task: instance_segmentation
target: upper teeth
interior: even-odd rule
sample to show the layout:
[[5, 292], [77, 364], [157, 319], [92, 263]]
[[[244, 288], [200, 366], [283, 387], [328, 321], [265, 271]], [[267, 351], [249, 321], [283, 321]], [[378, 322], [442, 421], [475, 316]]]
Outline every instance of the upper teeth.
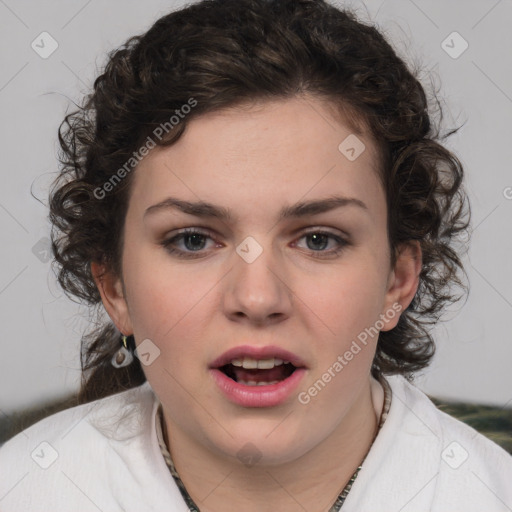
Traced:
[[289, 363], [288, 362], [278, 358], [273, 358], [257, 360], [249, 357], [245, 357], [242, 359], [234, 359], [230, 362], [233, 366], [242, 367], [246, 369], [270, 369], [276, 366]]

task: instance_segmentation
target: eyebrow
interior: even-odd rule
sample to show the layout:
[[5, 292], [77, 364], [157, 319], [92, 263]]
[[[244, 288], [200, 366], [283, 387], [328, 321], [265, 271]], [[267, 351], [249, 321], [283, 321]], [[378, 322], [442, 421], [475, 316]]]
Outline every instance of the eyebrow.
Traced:
[[[323, 199], [299, 202], [293, 205], [283, 207], [278, 216], [278, 222], [291, 218], [297, 218], [324, 213], [340, 207], [351, 206], [356, 206], [364, 210], [368, 211], [366, 204], [359, 199], [340, 196], [333, 196]], [[173, 197], [169, 197], [164, 200], [147, 208], [144, 214], [144, 218], [148, 215], [161, 211], [172, 209], [177, 209], [184, 213], [198, 217], [211, 217], [216, 218], [225, 222], [232, 222], [235, 218], [229, 209], [203, 201], [193, 202], [182, 200]]]

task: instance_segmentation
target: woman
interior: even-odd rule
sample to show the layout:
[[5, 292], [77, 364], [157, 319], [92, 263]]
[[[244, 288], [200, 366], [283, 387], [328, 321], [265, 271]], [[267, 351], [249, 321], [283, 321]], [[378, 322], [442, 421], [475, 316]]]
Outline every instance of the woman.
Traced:
[[429, 116], [424, 89], [377, 30], [321, 0], [214, 0], [197, 3], [159, 19], [146, 34], [131, 39], [113, 54], [81, 110], [67, 117], [60, 133], [63, 170], [51, 193], [54, 256], [60, 267], [59, 280], [66, 292], [93, 305], [102, 305], [110, 318], [84, 339], [84, 380], [78, 406], [51, 416], [15, 437], [0, 450], [2, 511], [32, 510], [319, 511], [397, 511], [510, 510], [512, 506], [512, 458], [502, 449], [462, 423], [441, 412], [407, 379], [430, 362], [435, 348], [428, 329], [455, 295], [451, 285], [460, 285], [461, 262], [453, 247], [467, 229], [466, 198], [462, 189], [463, 171], [458, 159], [442, 146]]

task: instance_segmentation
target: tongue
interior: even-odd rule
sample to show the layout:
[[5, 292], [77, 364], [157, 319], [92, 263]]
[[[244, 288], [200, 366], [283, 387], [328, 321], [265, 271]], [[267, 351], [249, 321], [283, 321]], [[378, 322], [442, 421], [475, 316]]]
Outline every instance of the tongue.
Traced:
[[241, 367], [234, 367], [234, 371], [237, 381], [241, 381], [269, 382], [277, 380], [280, 381], [289, 376], [289, 371], [286, 370], [283, 364], [279, 366], [276, 366], [270, 369], [245, 369]]

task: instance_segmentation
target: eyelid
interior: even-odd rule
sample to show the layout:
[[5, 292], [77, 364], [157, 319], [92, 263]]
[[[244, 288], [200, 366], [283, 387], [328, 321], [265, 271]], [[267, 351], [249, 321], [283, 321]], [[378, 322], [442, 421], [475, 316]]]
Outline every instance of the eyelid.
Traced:
[[187, 227], [170, 231], [163, 235], [162, 236], [163, 241], [169, 241], [175, 238], [183, 235], [192, 234], [197, 234], [205, 236], [210, 238], [214, 241], [218, 236], [215, 232], [209, 229], [205, 228], [190, 226], [192, 227]]
[[341, 238], [349, 238], [349, 234], [346, 232], [338, 228], [333, 228], [321, 225], [316, 226], [312, 226], [304, 229], [304, 228], [297, 230], [298, 233], [307, 234], [311, 232], [315, 233], [320, 232], [332, 235], [333, 236], [337, 236]]

